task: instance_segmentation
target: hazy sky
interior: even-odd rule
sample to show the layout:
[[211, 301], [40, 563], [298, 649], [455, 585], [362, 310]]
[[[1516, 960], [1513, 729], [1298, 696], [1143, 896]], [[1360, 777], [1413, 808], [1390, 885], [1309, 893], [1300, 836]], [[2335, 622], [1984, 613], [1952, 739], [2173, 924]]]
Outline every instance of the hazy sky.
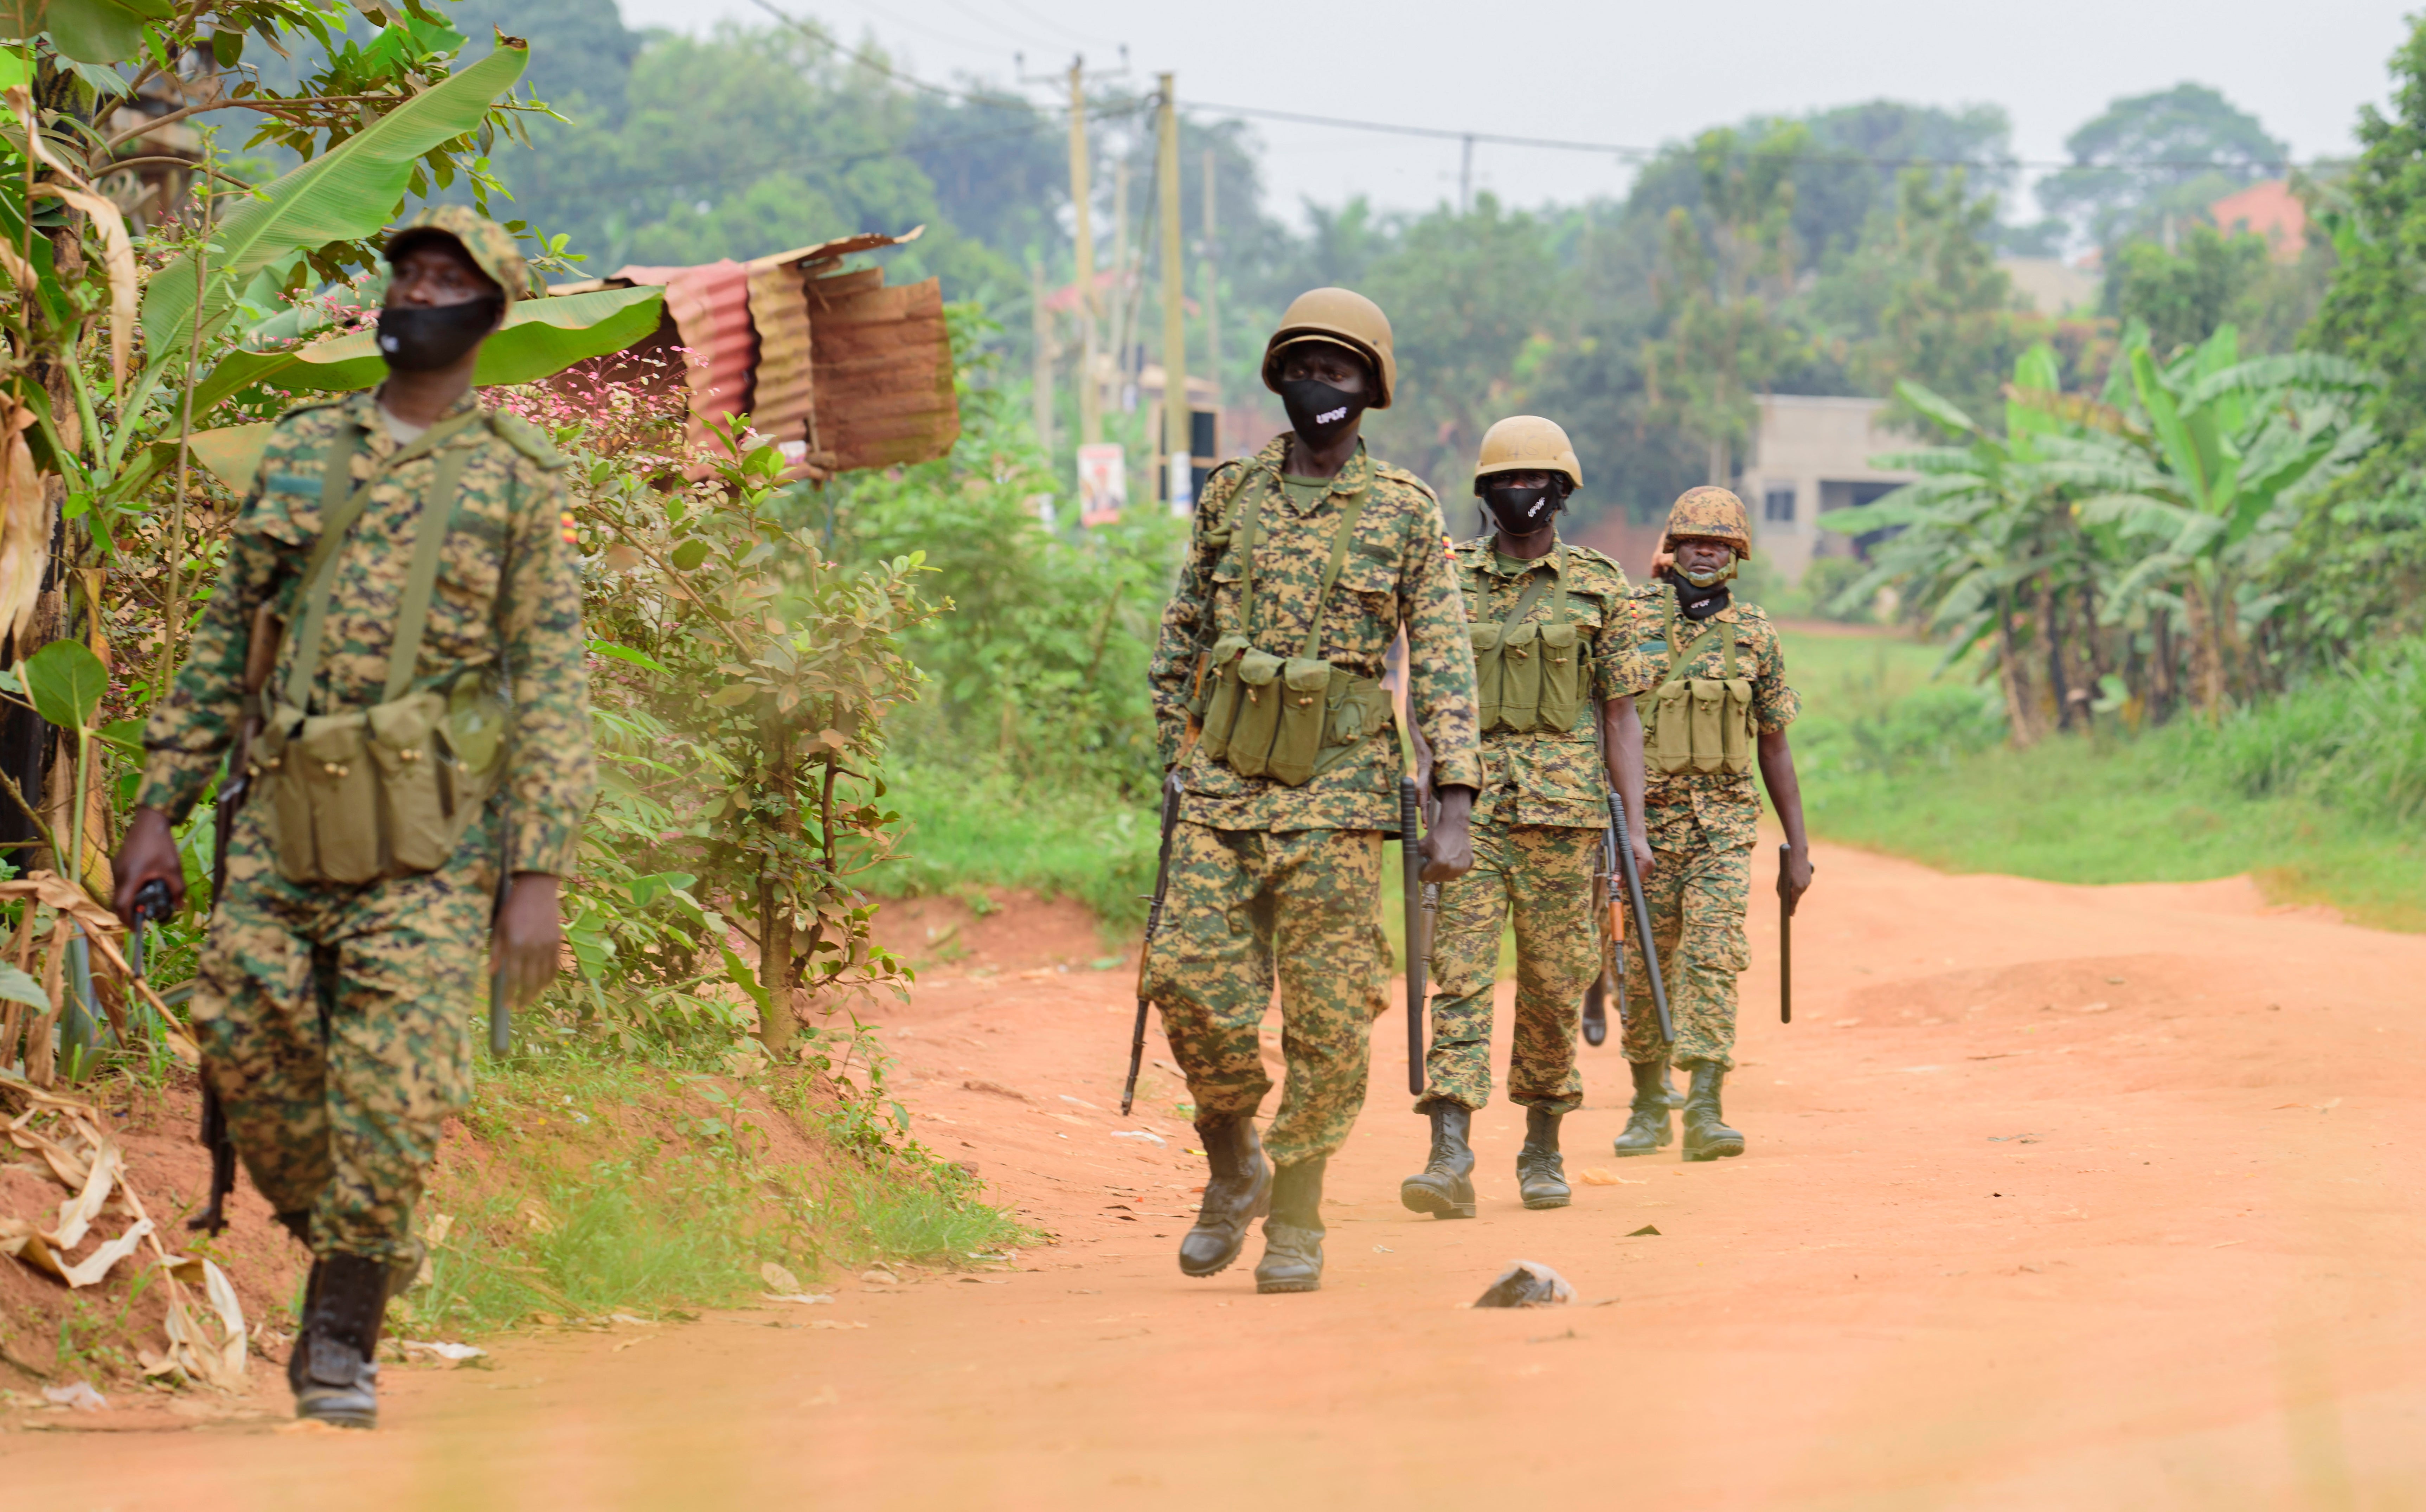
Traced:
[[[775, 0], [858, 40], [872, 33], [914, 73], [940, 83], [969, 75], [1010, 81], [1018, 51], [1032, 73], [1065, 69], [1073, 52], [1115, 66], [1123, 41], [1138, 82], [1175, 70], [1182, 99], [1474, 131], [1651, 147], [1755, 112], [1786, 112], [1885, 97], [1929, 105], [2001, 104], [2025, 159], [2061, 158], [2062, 138], [2113, 98], [2193, 80], [2218, 88], [2305, 158], [2351, 152], [2359, 104], [2387, 98], [2386, 60], [2404, 34], [2400, 0], [2053, 0], [1988, 6], [1936, 0], [1714, 0], [1652, 5], [1630, 0], [1395, 0], [1341, 6], [1274, 0], [1140, 5], [1132, 0]], [[1424, 207], [1456, 195], [1460, 144], [1259, 121], [1270, 205], [1286, 214], [1303, 196], [1329, 202], [1362, 192], [1387, 207]], [[1475, 183], [1520, 204], [1624, 191], [1631, 169], [1610, 156], [1483, 145], [1475, 149]], [[749, 0], [621, 0], [630, 24], [702, 30], [727, 17], [753, 24], [768, 19]]]

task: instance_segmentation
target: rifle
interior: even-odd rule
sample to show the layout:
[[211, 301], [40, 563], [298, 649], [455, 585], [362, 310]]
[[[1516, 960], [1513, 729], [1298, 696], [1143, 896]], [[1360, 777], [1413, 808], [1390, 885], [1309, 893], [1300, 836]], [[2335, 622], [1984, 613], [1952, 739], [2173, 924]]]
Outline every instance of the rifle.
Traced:
[[1777, 887], [1780, 900], [1780, 999], [1781, 1023], [1792, 1023], [1792, 999], [1791, 989], [1792, 966], [1791, 923], [1799, 902], [1790, 888], [1790, 844], [1782, 842], [1778, 848], [1779, 871]]
[[[1612, 791], [1607, 797], [1611, 821], [1609, 832], [1634, 917], [1638, 947], [1644, 962], [1663, 1045], [1673, 1043], [1674, 1030], [1650, 918], [1631, 844], [1622, 796]], [[1613, 950], [1621, 966], [1623, 961], [1622, 935], [1613, 934]], [[1612, 917], [1613, 930], [1621, 921]]]
[[[250, 794], [250, 747], [264, 723], [260, 699], [274, 669], [283, 628], [267, 602], [256, 609], [248, 642], [243, 675], [243, 710], [215, 808], [210, 913], [213, 917], [225, 893], [229, 855], [235, 821]], [[216, 1236], [225, 1229], [224, 1201], [234, 1192], [236, 1157], [222, 1106], [208, 1074], [201, 1075], [202, 1100], [199, 1137], [211, 1157], [211, 1176], [206, 1206], [186, 1224], [190, 1229]], [[138, 893], [137, 934], [140, 933], [144, 901]]]
[[1180, 769], [1175, 765], [1165, 782], [1161, 807], [1157, 871], [1141, 944], [1137, 1003], [1128, 1069], [1121, 1106], [1123, 1117], [1130, 1115], [1136, 1084], [1141, 1069], [1150, 1003], [1145, 988], [1151, 944], [1158, 930], [1166, 903], [1172, 855], [1182, 791]]
[[1623, 918], [1620, 890], [1622, 874], [1616, 861], [1614, 830], [1605, 827], [1602, 839], [1602, 866], [1594, 879], [1601, 891], [1600, 907], [1606, 909], [1607, 942], [1603, 954], [1603, 971], [1588, 989], [1580, 1019], [1581, 1034], [1587, 1044], [1595, 1048], [1606, 1042], [1608, 1032], [1607, 1000], [1614, 996], [1622, 1023], [1630, 1014], [1623, 973]]
[[1438, 909], [1438, 885], [1423, 883], [1419, 828], [1421, 800], [1413, 776], [1402, 776], [1399, 788], [1400, 833], [1405, 919], [1408, 1075], [1410, 1094], [1421, 1096], [1425, 1086], [1425, 1022], [1427, 988], [1426, 975], [1432, 920]]

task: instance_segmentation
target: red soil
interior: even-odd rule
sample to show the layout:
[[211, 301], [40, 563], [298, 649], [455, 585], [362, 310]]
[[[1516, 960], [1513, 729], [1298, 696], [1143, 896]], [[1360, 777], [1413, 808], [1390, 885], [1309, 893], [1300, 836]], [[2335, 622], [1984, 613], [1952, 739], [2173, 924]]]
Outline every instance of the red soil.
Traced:
[[[496, 1372], [393, 1371], [380, 1434], [272, 1436], [246, 1423], [118, 1437], [105, 1456], [73, 1435], [0, 1437], [11, 1504], [218, 1506], [299, 1504], [336, 1486], [378, 1487], [382, 1506], [1391, 1507], [1605, 1504], [1696, 1507], [2396, 1507], [2426, 1501], [2426, 1309], [2415, 1285], [2426, 1030], [2418, 1014], [2426, 941], [2267, 908], [2248, 882], [2094, 889], [1966, 877], [1827, 847], [1799, 925], [1798, 1021], [1776, 1023], [1773, 913], [1756, 909], [1741, 1054], [1727, 1103], [1751, 1152], [1717, 1165], [1609, 1158], [1626, 1087], [1614, 1048], [1585, 1052], [1589, 1104], [1566, 1124], [1577, 1204], [1527, 1214], [1512, 1196], [1519, 1113], [1499, 1103], [1477, 1118], [1481, 1218], [1446, 1225], [1401, 1210], [1395, 1183], [1422, 1160], [1423, 1126], [1408, 1113], [1397, 1012], [1376, 1029], [1373, 1099], [1331, 1174], [1326, 1288], [1316, 1295], [1256, 1297], [1245, 1265], [1207, 1282], [1183, 1279], [1171, 1261], [1202, 1174], [1169, 1072], [1149, 1072], [1135, 1120], [1116, 1117], [1133, 987], [1127, 969], [929, 983], [884, 1024], [924, 1138], [978, 1165], [996, 1196], [1057, 1236], [976, 1284], [940, 1273], [899, 1285], [831, 1278], [835, 1305], [720, 1314], [700, 1325], [500, 1340]], [[1505, 1313], [1464, 1308], [1514, 1257], [1559, 1266], [1583, 1305]], [[48, 1414], [59, 1428], [97, 1425], [105, 1414]]]

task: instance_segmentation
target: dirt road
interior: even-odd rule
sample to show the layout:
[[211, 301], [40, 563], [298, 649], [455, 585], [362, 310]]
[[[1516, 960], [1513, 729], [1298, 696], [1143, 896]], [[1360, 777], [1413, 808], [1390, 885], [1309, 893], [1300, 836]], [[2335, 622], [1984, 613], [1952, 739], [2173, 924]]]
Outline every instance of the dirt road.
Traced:
[[[1171, 1260], [1201, 1178], [1169, 1073], [1151, 1080], [1135, 1123], [1115, 1117], [1129, 1004], [1123, 972], [933, 982], [886, 1027], [924, 1134], [1059, 1238], [980, 1280], [838, 1281], [834, 1306], [726, 1314], [694, 1325], [502, 1343], [498, 1372], [395, 1373], [379, 1435], [278, 1434], [235, 1424], [157, 1434], [13, 1436], [0, 1442], [8, 1504], [27, 1508], [308, 1506], [348, 1488], [377, 1507], [1434, 1508], [1541, 1504], [1829, 1508], [2368, 1508], [2426, 1505], [2426, 1307], [2419, 1301], [2426, 941], [2265, 909], [2245, 881], [2094, 890], [1969, 877], [1827, 848], [1799, 926], [1798, 1022], [1776, 1024], [1772, 910], [1757, 909], [1741, 1055], [1727, 1106], [1751, 1152], [1716, 1166], [1609, 1158], [1626, 1090], [1615, 1047], [1587, 1053], [1588, 1107], [1567, 1121], [1570, 1169], [1605, 1172], [1564, 1212], [1525, 1213], [1512, 1197], [1521, 1115], [1499, 1104], [1476, 1120], [1484, 1198], [1479, 1221], [1444, 1224], [1399, 1209], [1395, 1183], [1422, 1159], [1423, 1125], [1408, 1114], [1396, 1012], [1377, 1031], [1373, 1099], [1332, 1174], [1325, 1291], [1259, 1299], [1243, 1265], [1209, 1282], [1183, 1279]], [[1512, 1257], [1561, 1268], [1587, 1305], [1520, 1312], [1464, 1308]]]

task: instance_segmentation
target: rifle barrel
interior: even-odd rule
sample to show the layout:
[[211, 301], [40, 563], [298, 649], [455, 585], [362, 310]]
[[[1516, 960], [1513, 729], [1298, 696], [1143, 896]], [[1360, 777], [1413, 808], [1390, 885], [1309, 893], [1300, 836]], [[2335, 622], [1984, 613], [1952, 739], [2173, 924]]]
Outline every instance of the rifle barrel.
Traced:
[[1789, 891], [1791, 848], [1789, 844], [1779, 844], [1780, 945], [1780, 1001], [1781, 1023], [1790, 1024], [1792, 1021], [1792, 948], [1791, 925], [1795, 905]]
[[1165, 783], [1161, 807], [1157, 874], [1141, 942], [1139, 987], [1127, 1072], [1121, 1107], [1123, 1117], [1130, 1115], [1137, 1080], [1140, 1074], [1151, 999], [1144, 990], [1151, 943], [1158, 930], [1166, 906], [1170, 867], [1182, 789], [1176, 768]]
[[1631, 850], [1630, 835], [1621, 796], [1612, 792], [1608, 798], [1622, 869], [1635, 921], [1638, 948], [1644, 962], [1663, 1044], [1674, 1043], [1674, 1027], [1651, 922], [1638, 867]]
[[1420, 799], [1415, 780], [1402, 777], [1399, 789], [1400, 832], [1406, 933], [1408, 1083], [1410, 1095], [1422, 1096], [1425, 1084], [1426, 958], [1429, 942], [1426, 937], [1420, 844]]

